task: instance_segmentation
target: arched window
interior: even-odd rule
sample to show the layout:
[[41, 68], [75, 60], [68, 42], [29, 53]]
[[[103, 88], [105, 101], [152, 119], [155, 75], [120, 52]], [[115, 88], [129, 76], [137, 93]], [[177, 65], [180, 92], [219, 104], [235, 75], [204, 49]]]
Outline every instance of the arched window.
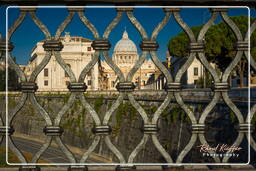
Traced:
[[[65, 74], [65, 77], [69, 77], [68, 73], [65, 71], [64, 70]], [[68, 68], [71, 68], [71, 65], [70, 64], [66, 64], [70, 67]]]

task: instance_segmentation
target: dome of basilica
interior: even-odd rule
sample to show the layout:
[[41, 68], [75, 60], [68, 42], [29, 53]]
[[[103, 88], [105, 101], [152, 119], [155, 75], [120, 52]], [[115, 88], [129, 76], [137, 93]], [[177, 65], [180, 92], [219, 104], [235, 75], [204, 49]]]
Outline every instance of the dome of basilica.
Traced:
[[137, 49], [136, 46], [133, 41], [129, 39], [128, 34], [125, 30], [123, 34], [121, 41], [120, 39], [115, 46], [114, 51], [115, 52], [127, 52], [125, 53], [130, 52], [137, 53]]

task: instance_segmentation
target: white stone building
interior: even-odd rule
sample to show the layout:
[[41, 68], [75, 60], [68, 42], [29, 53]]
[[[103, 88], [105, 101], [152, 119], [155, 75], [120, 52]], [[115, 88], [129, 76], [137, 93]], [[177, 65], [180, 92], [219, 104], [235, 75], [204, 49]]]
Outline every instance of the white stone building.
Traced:
[[[118, 66], [123, 73], [125, 77], [126, 77], [129, 72], [135, 64], [139, 57], [137, 50], [137, 48], [133, 41], [129, 39], [129, 37], [127, 31], [124, 31], [123, 36], [122, 34], [122, 39], [118, 41], [114, 48], [114, 51], [112, 55], [112, 59], [114, 63]], [[158, 69], [157, 68], [151, 59], [146, 59], [142, 65], [135, 74], [132, 81], [135, 83], [137, 89], [145, 89], [145, 86], [147, 82], [151, 75], [155, 73]], [[105, 61], [101, 61], [101, 65], [103, 68], [103, 72], [106, 73], [106, 83], [104, 89], [111, 90], [116, 90], [116, 86], [119, 81], [116, 74], [115, 73]]]
[[[196, 88], [197, 82], [200, 78], [204, 77], [205, 72], [204, 67], [200, 61], [196, 58], [195, 58], [184, 74], [183, 74], [181, 79], [181, 83], [183, 87], [192, 88]], [[187, 57], [183, 57], [173, 58], [169, 55], [169, 52], [167, 52], [166, 55], [166, 62], [163, 62], [163, 63], [172, 75], [174, 77], [175, 77], [180, 68], [184, 65], [188, 58]], [[163, 90], [166, 83], [166, 79], [162, 73], [160, 72], [156, 72], [155, 74], [151, 76], [147, 85], [146, 86], [152, 88], [150, 89]], [[214, 67], [215, 67], [212, 63], [210, 64]]]
[[[63, 43], [64, 47], [61, 52], [61, 56], [64, 61], [71, 69], [75, 75], [77, 80], [83, 68], [91, 61], [93, 56], [94, 52], [93, 48], [91, 46], [92, 40], [87, 39], [82, 37], [71, 37], [67, 32], [65, 36], [60, 38], [62, 43]], [[46, 66], [40, 73], [37, 78], [36, 82], [38, 86], [38, 91], [68, 91], [67, 86], [70, 80], [68, 76], [61, 67], [56, 60], [54, 56], [52, 56], [49, 62]], [[45, 56], [46, 52], [44, 50], [43, 45], [44, 41], [39, 41], [36, 45], [32, 51], [30, 60], [28, 65], [26, 69], [26, 75], [30, 76], [35, 67], [39, 65]], [[93, 68], [88, 76], [87, 75], [84, 81], [88, 87], [87, 90], [98, 90], [99, 87], [98, 82], [99, 73], [98, 62]]]
[[186, 74], [187, 76], [187, 84], [190, 85], [196, 85], [199, 78], [202, 77], [203, 77], [204, 72], [204, 68], [200, 61], [196, 58], [195, 58], [192, 63], [187, 70]]

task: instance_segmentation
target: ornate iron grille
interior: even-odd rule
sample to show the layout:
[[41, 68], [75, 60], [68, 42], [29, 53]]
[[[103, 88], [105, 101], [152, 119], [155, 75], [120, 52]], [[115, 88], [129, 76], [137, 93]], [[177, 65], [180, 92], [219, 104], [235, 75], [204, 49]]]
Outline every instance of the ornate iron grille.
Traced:
[[[250, 117], [244, 118], [240, 111], [229, 97], [228, 76], [244, 55], [246, 59], [251, 61], [251, 68], [256, 71], [256, 63], [249, 54], [248, 47], [248, 40], [250, 36], [256, 29], [256, 21], [252, 22], [250, 28], [251, 32], [242, 35], [240, 30], [227, 14], [228, 9], [224, 8], [210, 8], [211, 14], [211, 18], [204, 24], [197, 37], [183, 20], [180, 15], [180, 8], [163, 8], [165, 15], [163, 19], [149, 36], [143, 27], [133, 14], [133, 8], [116, 8], [117, 13], [116, 16], [106, 29], [102, 36], [98, 33], [97, 29], [87, 18], [84, 13], [85, 8], [67, 8], [69, 14], [56, 31], [55, 35], [51, 35], [47, 28], [37, 17], [36, 12], [37, 8], [20, 8], [20, 15], [13, 25], [9, 28], [6, 40], [1, 39], [0, 46], [0, 51], [3, 56], [11, 56], [13, 48], [11, 38], [28, 13], [36, 25], [40, 28], [44, 35], [46, 40], [43, 47], [46, 52], [45, 56], [41, 63], [36, 67], [29, 80], [12, 58], [8, 57], [8, 65], [14, 69], [18, 75], [21, 81], [21, 88], [22, 94], [17, 104], [12, 112], [8, 114], [8, 123], [4, 122], [2, 117], [0, 123], [1, 143], [4, 139], [4, 136], [8, 136], [9, 147], [17, 156], [22, 163], [28, 163], [21, 151], [15, 145], [12, 138], [14, 130], [12, 126], [13, 120], [18, 112], [25, 104], [28, 99], [31, 102], [45, 120], [46, 126], [42, 131], [47, 135], [46, 141], [38, 152], [32, 157], [32, 163], [36, 163], [40, 157], [48, 148], [54, 139], [71, 163], [78, 164], [85, 164], [89, 156], [95, 149], [101, 139], [105, 142], [109, 149], [115, 154], [119, 161], [118, 169], [135, 167], [127, 164], [133, 163], [134, 159], [151, 137], [155, 146], [164, 158], [168, 164], [178, 164], [182, 163], [184, 158], [194, 145], [198, 138], [202, 144], [208, 144], [204, 135], [205, 131], [205, 120], [208, 115], [221, 98], [226, 104], [235, 114], [239, 122], [238, 127], [238, 135], [233, 145], [238, 147], [245, 138], [250, 139], [251, 147], [256, 151], [256, 144], [255, 140], [252, 136], [252, 126], [250, 122], [256, 112], [256, 105], [252, 106], [250, 113]], [[70, 92], [70, 96], [67, 102], [59, 112], [54, 120], [50, 118], [49, 114], [38, 102], [35, 95], [37, 88], [36, 79], [38, 75], [44, 68], [50, 60], [51, 56], [55, 56], [58, 63], [65, 71], [71, 80], [68, 86]], [[86, 86], [84, 80], [87, 74], [99, 59], [101, 52], [107, 64], [114, 70], [120, 81], [116, 87], [119, 92], [119, 95], [102, 120], [92, 106], [88, 103], [83, 94], [86, 90]], [[176, 101], [189, 117], [192, 124], [192, 135], [189, 142], [174, 161], [162, 146], [157, 137], [158, 129], [158, 119], [170, 102], [173, 96]], [[77, 80], [71, 69], [63, 60], [60, 53], [63, 47], [60, 38], [61, 34], [71, 21], [76, 12], [83, 24], [90, 30], [94, 37], [92, 45], [95, 51], [93, 58], [87, 66], [82, 71]], [[61, 119], [68, 109], [73, 105], [76, 98], [80, 100], [82, 105], [85, 107], [92, 117], [95, 123], [94, 131], [95, 137], [89, 149], [83, 155], [79, 161], [76, 161], [74, 155], [61, 140], [63, 130], [60, 126]], [[133, 76], [140, 67], [146, 58], [149, 53], [154, 63], [164, 75], [167, 81], [165, 89], [167, 95], [160, 107], [155, 112], [152, 119], [150, 119], [144, 109], [135, 99], [133, 93], [135, 86], [132, 80]], [[143, 133], [143, 137], [138, 145], [131, 153], [127, 159], [119, 150], [110, 140], [111, 128], [109, 125], [109, 121], [113, 113], [123, 101], [126, 95], [134, 108], [138, 111], [144, 122], [142, 127]], [[118, 66], [113, 62], [109, 56], [109, 50], [111, 45], [108, 39], [111, 32], [125, 14], [140, 34], [142, 38], [140, 46], [142, 52], [139, 59], [126, 77], [123, 74]], [[181, 78], [196, 57], [198, 58], [214, 79], [214, 96], [202, 113], [199, 119], [197, 120], [192, 110], [185, 104], [181, 95]], [[233, 31], [237, 39], [236, 45], [236, 56], [221, 76], [217, 73], [207, 60], [204, 53], [204, 36], [217, 18], [218, 14]], [[157, 37], [159, 33], [170, 20], [172, 14], [174, 18], [188, 36], [190, 42], [188, 59], [180, 69], [174, 79], [166, 68], [159, 60], [156, 52], [158, 48]], [[230, 157], [214, 158], [216, 163], [227, 163]], [[74, 169], [76, 168], [85, 169], [87, 166], [72, 166], [68, 169]], [[33, 166], [22, 166], [21, 169], [32, 168], [40, 169], [39, 167]]]

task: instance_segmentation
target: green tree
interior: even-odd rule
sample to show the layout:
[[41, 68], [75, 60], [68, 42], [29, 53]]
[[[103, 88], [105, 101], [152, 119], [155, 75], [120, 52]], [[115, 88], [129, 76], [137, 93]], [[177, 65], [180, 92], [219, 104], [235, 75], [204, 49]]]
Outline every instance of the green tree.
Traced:
[[[216, 64], [221, 71], [224, 71], [229, 64], [232, 60], [236, 53], [235, 48], [236, 37], [231, 28], [227, 24], [222, 21], [218, 24], [213, 25], [207, 32], [205, 36], [205, 54], [208, 60]], [[188, 56], [189, 48], [188, 50], [189, 44], [189, 40], [187, 36], [184, 32], [182, 32], [176, 36], [169, 41], [168, 45], [169, 51], [172, 56], [180, 57], [184, 57]], [[239, 16], [237, 17], [230, 17], [234, 22], [240, 30], [243, 36], [246, 34], [248, 27], [248, 16]], [[243, 58], [239, 63], [236, 70], [240, 77], [240, 86], [243, 86], [243, 80], [244, 74], [247, 70], [246, 65], [247, 61]], [[251, 37], [251, 54], [255, 61], [256, 59], [256, 33], [254, 32]], [[196, 26], [191, 28], [196, 37], [199, 33], [202, 27], [203, 26]], [[251, 18], [251, 24], [256, 18]]]
[[[14, 91], [18, 89], [18, 75], [17, 75], [15, 70], [9, 67], [8, 70], [8, 90], [10, 91]], [[5, 66], [2, 61], [0, 65], [0, 91], [5, 91], [6, 89], [6, 70]], [[3, 60], [2, 58], [1, 60]], [[15, 61], [15, 58], [14, 59]]]
[[[213, 79], [208, 71], [206, 71], [204, 77], [203, 79], [203, 77], [199, 77], [199, 78], [196, 84], [197, 88], [210, 88], [212, 87]], [[205, 86], [207, 87], [204, 87]]]

